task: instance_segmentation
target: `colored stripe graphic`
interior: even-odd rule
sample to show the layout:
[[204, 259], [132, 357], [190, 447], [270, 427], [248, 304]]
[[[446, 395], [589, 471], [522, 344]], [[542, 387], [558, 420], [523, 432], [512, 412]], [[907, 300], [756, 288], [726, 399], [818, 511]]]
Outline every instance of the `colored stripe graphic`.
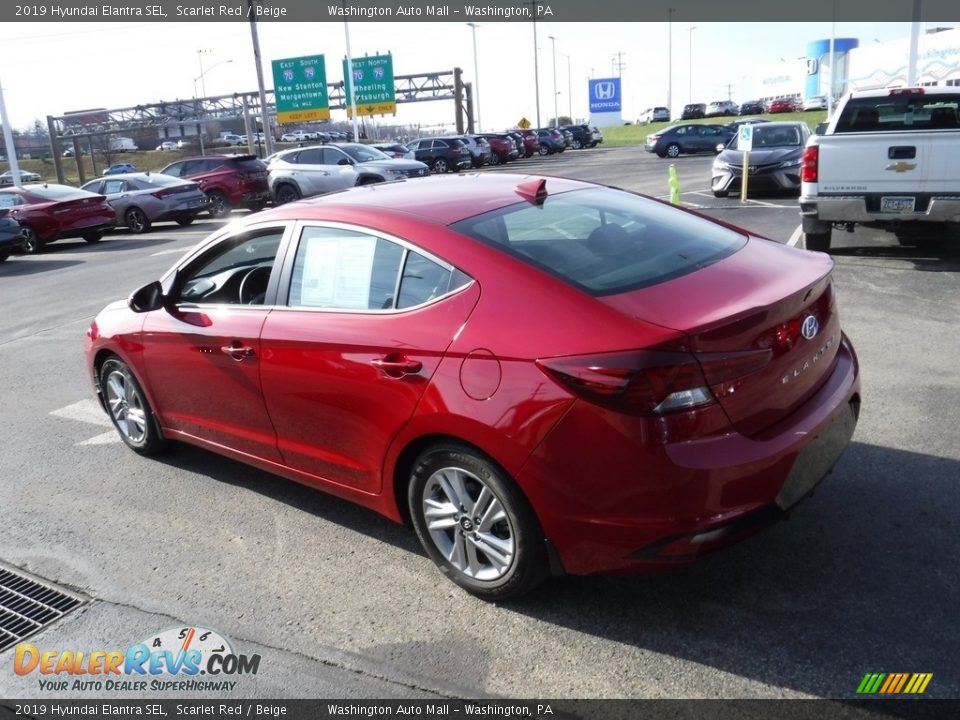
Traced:
[[856, 691], [859, 694], [923, 694], [933, 677], [932, 673], [867, 673], [863, 678]]

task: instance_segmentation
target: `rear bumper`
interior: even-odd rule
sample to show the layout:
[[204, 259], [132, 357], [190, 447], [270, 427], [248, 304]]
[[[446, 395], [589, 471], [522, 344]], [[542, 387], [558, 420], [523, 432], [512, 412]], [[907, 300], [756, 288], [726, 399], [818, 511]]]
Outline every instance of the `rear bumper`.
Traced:
[[[733, 432], [690, 440], [659, 441], [656, 423], [644, 427], [630, 418], [595, 411], [579, 401], [551, 432], [518, 475], [518, 480], [536, 507], [545, 532], [568, 574], [654, 570], [666, 564], [684, 564], [704, 553], [742, 539], [773, 522], [811, 492], [830, 471], [852, 437], [859, 408], [859, 368], [852, 346], [843, 338], [831, 376], [803, 406], [755, 438]], [[600, 427], [586, 439], [583, 429]]]
[[[917, 197], [917, 211], [912, 213], [884, 213], [870, 209], [871, 200], [864, 196], [844, 196], [830, 197], [801, 195], [800, 202], [801, 216], [825, 222], [883, 223], [920, 221], [935, 222], [960, 222], [960, 196], [943, 196]], [[876, 193], [878, 199], [881, 195], [900, 196], [913, 196], [917, 193], [902, 192]]]

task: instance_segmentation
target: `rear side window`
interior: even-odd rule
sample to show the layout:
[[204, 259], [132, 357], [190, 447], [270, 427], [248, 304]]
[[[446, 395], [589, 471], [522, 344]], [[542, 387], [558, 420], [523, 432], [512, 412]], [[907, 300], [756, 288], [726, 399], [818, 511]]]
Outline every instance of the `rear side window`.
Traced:
[[874, 97], [851, 98], [844, 107], [835, 127], [834, 133], [856, 132], [960, 129], [960, 93], [931, 95], [902, 94]]
[[595, 188], [548, 196], [542, 205], [524, 202], [461, 221], [451, 226], [458, 232], [486, 243], [540, 268], [593, 295], [608, 295], [652, 285], [684, 275], [723, 259], [740, 249], [747, 242], [744, 235], [659, 202], [622, 191], [606, 188]]
[[250, 158], [246, 159], [232, 160], [231, 163], [238, 169], [246, 171], [266, 171], [266, 165], [259, 158]]

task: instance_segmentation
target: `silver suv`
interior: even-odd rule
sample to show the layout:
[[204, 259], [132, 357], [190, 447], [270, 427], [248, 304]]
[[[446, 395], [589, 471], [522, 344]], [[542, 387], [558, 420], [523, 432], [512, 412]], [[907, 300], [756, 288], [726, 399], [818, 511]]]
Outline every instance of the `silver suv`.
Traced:
[[276, 203], [282, 204], [302, 198], [360, 185], [409, 178], [422, 177], [430, 174], [429, 166], [414, 160], [394, 159], [377, 149], [366, 145], [351, 143], [336, 143], [282, 151], [268, 158], [269, 186]]

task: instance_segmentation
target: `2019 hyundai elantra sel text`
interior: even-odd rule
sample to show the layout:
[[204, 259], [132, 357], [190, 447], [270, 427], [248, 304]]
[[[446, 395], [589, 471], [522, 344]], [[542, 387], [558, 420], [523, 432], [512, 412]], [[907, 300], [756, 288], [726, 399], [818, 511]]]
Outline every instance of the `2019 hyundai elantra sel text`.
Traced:
[[86, 347], [89, 372], [99, 398], [127, 446], [149, 455], [174, 440], [190, 443], [356, 502], [414, 528], [428, 555], [451, 581], [484, 598], [499, 600], [523, 594], [548, 576], [646, 570], [680, 564], [762, 528], [813, 491], [840, 456], [853, 434], [861, 403], [856, 353], [841, 329], [828, 255], [790, 248], [647, 197], [578, 181], [497, 173], [434, 178], [356, 188], [274, 208], [222, 228], [185, 256], [163, 277], [104, 309], [90, 326]]

